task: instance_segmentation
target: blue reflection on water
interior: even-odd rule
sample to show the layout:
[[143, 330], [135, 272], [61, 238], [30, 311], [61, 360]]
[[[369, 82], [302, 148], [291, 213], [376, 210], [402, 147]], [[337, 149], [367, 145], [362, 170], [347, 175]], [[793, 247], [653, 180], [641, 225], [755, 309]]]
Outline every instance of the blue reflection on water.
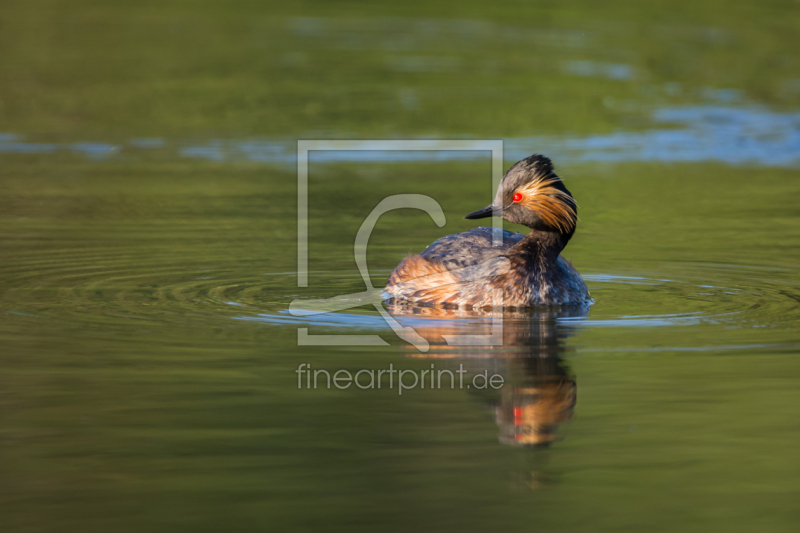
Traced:
[[70, 145], [70, 149], [75, 152], [84, 154], [86, 156], [93, 159], [100, 159], [108, 157], [113, 153], [119, 150], [119, 147], [110, 144], [89, 142], [85, 142], [83, 143], [75, 143]]
[[5, 133], [0, 135], [0, 153], [40, 154], [51, 153], [59, 151], [70, 151], [82, 154], [93, 159], [97, 159], [104, 158], [119, 150], [118, 146], [106, 143], [92, 142], [69, 143], [71, 144], [24, 142], [19, 135]]
[[49, 143], [30, 143], [22, 142], [19, 135], [8, 133], [0, 133], [0, 153], [45, 153], [52, 152], [58, 149], [58, 145]]
[[592, 77], [601, 77], [616, 80], [629, 80], [635, 78], [635, 71], [630, 65], [622, 64], [610, 64], [583, 60], [581, 61], [568, 61], [563, 66], [563, 71], [567, 74], [575, 76]]
[[[274, 325], [288, 325], [325, 327], [337, 329], [341, 328], [378, 331], [391, 329], [380, 315], [365, 315], [335, 312], [302, 316], [290, 316], [286, 310], [276, 314], [262, 313], [255, 316], [242, 316], [232, 317], [236, 320], [259, 322]], [[587, 317], [561, 317], [556, 320], [568, 324], [595, 327], [662, 327], [696, 325], [702, 323], [715, 323], [737, 313], [724, 313], [712, 315], [705, 315], [699, 312], [657, 315], [623, 316], [606, 319], [594, 319]], [[449, 320], [438, 318], [417, 318], [406, 316], [394, 316], [399, 322], [408, 327], [436, 326], [467, 330], [473, 330], [480, 326], [491, 327], [491, 317], [482, 318], [474, 317]]]
[[683, 129], [658, 129], [641, 132], [619, 132], [611, 134], [556, 139], [545, 137], [509, 140], [506, 144], [507, 153], [515, 158], [525, 157], [533, 147], [546, 147], [548, 152], [559, 153], [564, 157], [587, 161], [717, 161], [735, 165], [748, 163], [764, 166], [794, 167], [800, 165], [800, 113], [779, 113], [760, 107], [691, 106], [659, 108], [653, 112], [652, 119], [658, 123], [684, 125]]
[[[646, 161], [681, 162], [716, 161], [731, 165], [751, 165], [781, 167], [800, 167], [800, 112], [779, 113], [762, 106], [735, 107], [716, 104], [707, 105], [664, 107], [653, 109], [651, 119], [659, 128], [636, 132], [619, 131], [614, 133], [582, 136], [569, 135], [539, 136], [505, 139], [505, 155], [508, 160], [522, 159], [534, 152], [543, 152], [562, 161], [598, 161], [613, 162]], [[281, 164], [296, 164], [296, 142], [293, 138], [278, 139], [216, 139], [200, 145], [173, 144], [179, 156], [216, 162], [231, 162], [242, 161]], [[68, 144], [25, 142], [16, 134], [0, 134], [0, 153], [42, 154], [64, 151], [78, 152], [96, 160], [129, 150], [170, 147], [165, 141], [145, 142], [141, 139], [130, 140], [127, 148], [105, 143], [78, 143]], [[486, 152], [472, 151], [335, 151], [313, 152], [310, 159], [314, 162], [369, 161], [386, 162], [467, 160], [487, 158]]]
[[[622, 162], [635, 161], [691, 162], [700, 161], [717, 161], [732, 165], [750, 164], [764, 166], [793, 167], [800, 166], [800, 113], [784, 113], [772, 111], [762, 106], [736, 107], [713, 105], [656, 108], [650, 116], [655, 123], [684, 127], [654, 129], [641, 132], [622, 132], [585, 136], [542, 136], [505, 139], [505, 156], [511, 160], [521, 159], [533, 152], [543, 152], [562, 160]], [[240, 160], [279, 163], [292, 163], [296, 162], [294, 142], [265, 140], [226, 141], [216, 140], [206, 145], [184, 148], [181, 153], [186, 156], [203, 158], [214, 161], [233, 161]], [[312, 160], [318, 162], [357, 161], [434, 161], [485, 158], [485, 153], [456, 151], [338, 151], [312, 153]]]

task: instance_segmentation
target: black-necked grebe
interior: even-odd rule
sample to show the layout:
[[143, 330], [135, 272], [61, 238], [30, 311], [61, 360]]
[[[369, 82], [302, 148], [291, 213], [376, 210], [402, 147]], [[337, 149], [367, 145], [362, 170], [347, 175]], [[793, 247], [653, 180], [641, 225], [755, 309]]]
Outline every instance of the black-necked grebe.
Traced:
[[480, 308], [490, 307], [499, 303], [508, 307], [525, 307], [541, 305], [583, 304], [589, 300], [589, 292], [579, 273], [560, 254], [574, 233], [577, 220], [577, 205], [562, 181], [554, 172], [550, 158], [536, 154], [514, 164], [504, 176], [492, 205], [463, 217], [470, 220], [498, 215], [508, 221], [529, 227], [532, 231], [527, 235], [502, 231], [502, 243], [493, 246], [493, 228], [482, 227], [439, 239], [421, 253], [404, 259], [391, 274], [385, 291], [393, 298], [422, 304]]

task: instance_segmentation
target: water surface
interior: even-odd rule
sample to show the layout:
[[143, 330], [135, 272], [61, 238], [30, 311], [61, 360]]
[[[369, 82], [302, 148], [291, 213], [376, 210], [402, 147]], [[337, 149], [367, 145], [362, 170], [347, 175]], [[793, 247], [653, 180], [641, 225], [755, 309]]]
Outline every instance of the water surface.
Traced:
[[[800, 86], [796, 6], [777, 2], [550, 7], [476, 3], [367, 6], [160, 3], [8, 2], [0, 6], [0, 418], [0, 528], [4, 531], [487, 531], [796, 531], [799, 520], [798, 403], [800, 399], [800, 193]], [[441, 229], [422, 211], [395, 210], [379, 220], [367, 253], [372, 284], [380, 288], [398, 261], [442, 236], [476, 226], [461, 216], [487, 204], [492, 196], [488, 153], [312, 153], [309, 180], [309, 284], [297, 287], [295, 146], [298, 139], [504, 139], [506, 167], [534, 151], [549, 154], [580, 205], [578, 231], [564, 253], [585, 277], [595, 303], [588, 308], [529, 310], [505, 315], [502, 347], [447, 346], [440, 335], [489, 334], [493, 315], [389, 308], [431, 342], [423, 353], [397, 337], [371, 305], [315, 316], [293, 316], [290, 302], [365, 291], [353, 257], [353, 240], [364, 218], [388, 194], [426, 194], [440, 203], [448, 221]], [[327, 370], [444, 369], [503, 375], [502, 389], [298, 389], [298, 365]], [[379, 335], [382, 346], [298, 346], [298, 327], [313, 335]]]

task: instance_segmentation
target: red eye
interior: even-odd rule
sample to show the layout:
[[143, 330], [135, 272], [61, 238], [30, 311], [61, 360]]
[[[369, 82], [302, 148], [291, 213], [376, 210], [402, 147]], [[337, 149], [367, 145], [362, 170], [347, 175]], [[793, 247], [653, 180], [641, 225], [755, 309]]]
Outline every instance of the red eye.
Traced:
[[513, 196], [513, 202], [519, 202], [523, 199], [523, 195], [520, 193], [515, 193]]

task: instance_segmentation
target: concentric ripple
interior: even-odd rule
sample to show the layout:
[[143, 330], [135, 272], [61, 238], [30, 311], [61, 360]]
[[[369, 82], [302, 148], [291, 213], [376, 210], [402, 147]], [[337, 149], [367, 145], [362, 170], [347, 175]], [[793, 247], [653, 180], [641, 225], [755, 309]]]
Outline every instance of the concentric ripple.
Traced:
[[[311, 333], [373, 332], [391, 340], [392, 331], [376, 310], [363, 306], [341, 312], [307, 316], [292, 316], [286, 311], [290, 302], [298, 298], [322, 298], [364, 291], [364, 284], [356, 272], [313, 272], [309, 289], [297, 289], [295, 272], [266, 272], [254, 263], [186, 264], [166, 255], [142, 259], [131, 253], [84, 250], [41, 253], [31, 252], [4, 265], [0, 271], [4, 288], [0, 301], [7, 320], [32, 320], [78, 326], [88, 325], [121, 328], [134, 325], [176, 323], [216, 327], [308, 328]], [[584, 275], [596, 302], [590, 308], [571, 312], [557, 311], [505, 312], [507, 325], [523, 321], [552, 319], [578, 333], [570, 334], [577, 348], [586, 351], [629, 350], [691, 350], [794, 347], [800, 340], [795, 336], [800, 320], [800, 285], [797, 267], [764, 268], [732, 265], [674, 263], [649, 270], [622, 270]], [[460, 311], [435, 314], [429, 309], [394, 308], [390, 309], [405, 326], [455, 333], [491, 331], [492, 313]], [[387, 273], [375, 273], [376, 286]]]

